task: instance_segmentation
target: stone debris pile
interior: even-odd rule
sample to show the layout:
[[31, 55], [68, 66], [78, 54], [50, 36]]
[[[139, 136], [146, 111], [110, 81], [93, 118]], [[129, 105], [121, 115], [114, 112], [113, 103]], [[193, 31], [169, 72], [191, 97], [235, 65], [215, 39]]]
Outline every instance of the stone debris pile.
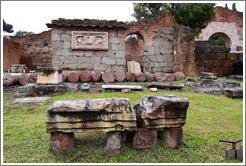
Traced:
[[[195, 91], [195, 92], [208, 94], [223, 95], [224, 95], [231, 98], [243, 98], [243, 87], [242, 89], [239, 82], [231, 82], [227, 80], [220, 79], [216, 80], [212, 79], [195, 79], [190, 82], [188, 82], [188, 86], [196, 90]], [[188, 81], [191, 81], [190, 78]]]

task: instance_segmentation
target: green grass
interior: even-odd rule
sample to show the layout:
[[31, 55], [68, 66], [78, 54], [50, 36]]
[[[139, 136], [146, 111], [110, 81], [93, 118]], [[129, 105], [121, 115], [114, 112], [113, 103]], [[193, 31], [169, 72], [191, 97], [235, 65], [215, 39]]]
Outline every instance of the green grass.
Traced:
[[[145, 89], [142, 91], [133, 91], [129, 94], [123, 94], [119, 92], [107, 92], [95, 93], [79, 92], [72, 94], [68, 92], [63, 95], [52, 97], [52, 100], [43, 103], [27, 104], [13, 104], [14, 98], [12, 93], [4, 93], [3, 109], [3, 162], [6, 163], [241, 163], [237, 160], [228, 160], [224, 158], [225, 149], [232, 145], [219, 142], [219, 139], [235, 140], [240, 138], [243, 139], [243, 99], [233, 99], [223, 96], [219, 96], [193, 93], [189, 88], [185, 88], [179, 91], [173, 90], [160, 90], [156, 93], [152, 93]], [[105, 133], [76, 133], [75, 149], [72, 153], [65, 157], [58, 156], [49, 152], [49, 144], [50, 136], [46, 131], [46, 111], [51, 103], [54, 101], [66, 99], [106, 98], [129, 97], [133, 106], [137, 100], [146, 95], [159, 95], [161, 94], [174, 94], [180, 97], [188, 97], [190, 104], [187, 113], [187, 118], [186, 123], [183, 127], [184, 135], [181, 145], [178, 149], [170, 149], [163, 145], [161, 135], [158, 136], [158, 144], [155, 149], [143, 150], [138, 150], [132, 149], [130, 143], [122, 143], [122, 155], [117, 157], [106, 157], [101, 154], [105, 144]], [[242, 142], [237, 145], [242, 148]]]

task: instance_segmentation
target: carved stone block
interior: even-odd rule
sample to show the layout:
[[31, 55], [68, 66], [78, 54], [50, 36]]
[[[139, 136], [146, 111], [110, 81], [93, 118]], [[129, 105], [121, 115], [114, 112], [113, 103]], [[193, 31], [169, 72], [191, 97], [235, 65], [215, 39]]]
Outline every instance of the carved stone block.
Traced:
[[75, 50], [108, 50], [108, 33], [106, 32], [98, 32], [80, 31], [72, 31], [72, 49]]

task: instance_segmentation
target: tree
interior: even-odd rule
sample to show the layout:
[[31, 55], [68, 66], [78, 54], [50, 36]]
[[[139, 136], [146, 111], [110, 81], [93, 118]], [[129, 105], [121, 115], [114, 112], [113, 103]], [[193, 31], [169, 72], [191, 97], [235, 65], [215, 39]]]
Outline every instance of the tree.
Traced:
[[23, 31], [17, 31], [15, 34], [15, 36], [23, 36], [35, 34], [33, 32]]
[[232, 9], [233, 11], [237, 11], [236, 6], [236, 4], [234, 2], [232, 5]]
[[219, 46], [226, 46], [225, 40], [219, 35], [218, 34], [214, 34], [208, 39], [210, 40], [217, 41]]
[[226, 2], [225, 7], [226, 8], [228, 9], [228, 6]]
[[4, 19], [3, 20], [3, 31], [10, 33], [13, 33], [14, 32], [13, 27], [13, 25], [6, 23]]
[[132, 16], [136, 18], [139, 22], [140, 21], [144, 19], [148, 19], [154, 17], [161, 12], [171, 12], [174, 16], [177, 23], [181, 25], [188, 26], [190, 27], [192, 32], [196, 34], [199, 34], [203, 28], [204, 29], [213, 20], [216, 14], [216, 10], [214, 9], [215, 3], [134, 3], [134, 13]]

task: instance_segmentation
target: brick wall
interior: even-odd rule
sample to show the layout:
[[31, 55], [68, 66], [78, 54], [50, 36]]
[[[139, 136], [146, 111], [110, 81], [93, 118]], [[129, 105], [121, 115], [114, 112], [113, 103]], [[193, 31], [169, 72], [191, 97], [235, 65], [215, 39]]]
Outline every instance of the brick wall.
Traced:
[[195, 52], [196, 56], [196, 60], [199, 64], [200, 67], [204, 67], [204, 72], [209, 72], [216, 73], [218, 77], [219, 76], [225, 76], [229, 75], [234, 74], [234, 64], [241, 56], [242, 58], [242, 53], [230, 53], [230, 48], [225, 47], [221, 46], [218, 46], [216, 42], [210, 41], [196, 41], [196, 50]]
[[20, 63], [23, 64], [24, 64], [29, 68], [33, 70], [34, 70], [38, 67], [36, 66], [52, 66], [51, 42], [51, 32], [49, 31], [45, 31], [39, 34], [29, 35], [20, 37], [16, 36], [11, 36], [10, 39], [15, 42], [19, 43], [20, 48], [25, 51], [21, 55], [20, 59]]
[[8, 70], [11, 66], [11, 65], [15, 64], [19, 64], [20, 62], [20, 55], [22, 54], [22, 50], [20, 49], [19, 44], [5, 37], [3, 39], [3, 71], [7, 72]]
[[187, 76], [192, 76], [190, 77], [198, 76], [199, 74], [198, 70], [198, 66], [195, 60], [195, 46], [194, 35], [190, 33], [190, 28], [188, 27], [180, 26], [176, 25], [177, 29], [176, 27], [175, 43], [174, 50], [175, 50], [174, 55], [173, 68], [173, 72], [182, 72]]

